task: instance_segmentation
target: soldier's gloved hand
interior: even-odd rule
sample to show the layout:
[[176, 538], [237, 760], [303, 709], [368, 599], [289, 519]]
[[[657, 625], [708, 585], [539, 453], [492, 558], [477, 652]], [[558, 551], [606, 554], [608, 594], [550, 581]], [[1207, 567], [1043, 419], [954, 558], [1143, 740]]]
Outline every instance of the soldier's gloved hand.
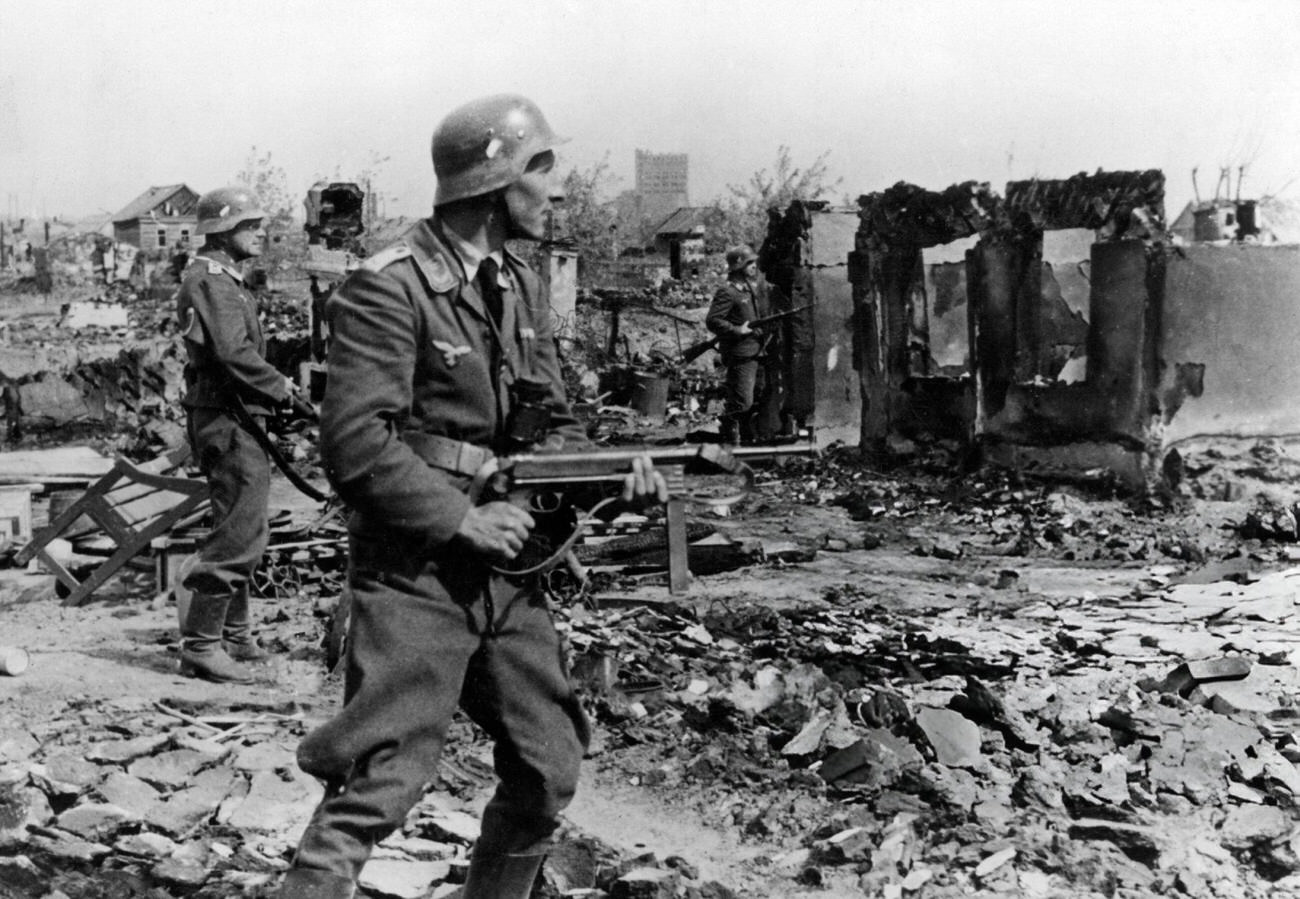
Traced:
[[632, 460], [632, 471], [625, 477], [621, 497], [624, 503], [638, 508], [656, 504], [666, 503], [668, 498], [668, 488], [662, 473], [655, 469], [651, 458], [647, 453]]
[[470, 507], [457, 531], [457, 535], [470, 545], [473, 550], [489, 557], [510, 560], [519, 554], [535, 523], [533, 518], [524, 510], [508, 502], [498, 501]]

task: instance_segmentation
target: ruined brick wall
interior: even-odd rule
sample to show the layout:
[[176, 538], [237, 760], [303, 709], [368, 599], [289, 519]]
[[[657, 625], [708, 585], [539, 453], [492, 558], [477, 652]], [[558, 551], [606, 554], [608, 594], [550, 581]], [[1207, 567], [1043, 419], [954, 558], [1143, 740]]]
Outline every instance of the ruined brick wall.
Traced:
[[[927, 291], [923, 250], [971, 237], [990, 226], [997, 204], [986, 183], [966, 182], [936, 193], [905, 183], [859, 198], [859, 222], [851, 268], [857, 330], [857, 365], [860, 375], [862, 446], [876, 451], [893, 435], [966, 436], [972, 416], [969, 383], [942, 371], [933, 358], [930, 310], [936, 304]], [[960, 307], [961, 327], [967, 327], [964, 300], [967, 286], [964, 277], [956, 279], [964, 295]], [[955, 303], [950, 295], [944, 308]]]

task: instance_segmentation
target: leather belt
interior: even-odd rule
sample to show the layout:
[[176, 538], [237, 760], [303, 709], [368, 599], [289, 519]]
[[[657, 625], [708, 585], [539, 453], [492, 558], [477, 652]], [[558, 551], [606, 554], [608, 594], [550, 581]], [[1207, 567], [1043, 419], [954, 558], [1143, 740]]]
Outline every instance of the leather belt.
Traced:
[[495, 454], [491, 450], [467, 442], [414, 430], [407, 430], [402, 433], [402, 440], [428, 465], [458, 474], [472, 476], [478, 473], [487, 462], [494, 458]]

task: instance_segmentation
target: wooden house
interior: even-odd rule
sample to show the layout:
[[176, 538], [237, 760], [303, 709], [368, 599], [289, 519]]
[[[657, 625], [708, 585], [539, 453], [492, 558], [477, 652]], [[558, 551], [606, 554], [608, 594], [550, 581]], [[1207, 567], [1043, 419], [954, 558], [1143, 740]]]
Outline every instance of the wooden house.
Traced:
[[679, 207], [654, 230], [654, 252], [669, 257], [671, 277], [678, 279], [698, 275], [706, 257], [705, 248], [706, 221], [710, 211], [707, 207]]
[[191, 246], [197, 221], [197, 203], [200, 195], [183, 183], [150, 188], [113, 216], [113, 236], [116, 241], [132, 245], [143, 251], [152, 251]]

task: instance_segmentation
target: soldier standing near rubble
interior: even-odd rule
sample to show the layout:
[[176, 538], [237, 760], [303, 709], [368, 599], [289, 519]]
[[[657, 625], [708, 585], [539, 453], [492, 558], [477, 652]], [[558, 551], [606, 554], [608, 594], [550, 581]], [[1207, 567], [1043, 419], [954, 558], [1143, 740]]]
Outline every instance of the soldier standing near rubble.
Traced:
[[0, 373], [0, 405], [3, 405], [3, 410], [6, 427], [6, 440], [11, 443], [18, 443], [22, 437], [22, 422], [23, 411], [20, 391], [17, 382]]
[[779, 388], [780, 364], [779, 341], [774, 333], [754, 330], [749, 323], [772, 313], [765, 280], [756, 277], [757, 256], [749, 246], [736, 246], [725, 252], [729, 279], [716, 293], [706, 316], [706, 327], [720, 338], [720, 349], [726, 372], [724, 406], [721, 418], [721, 435], [724, 443], [752, 444], [758, 439], [771, 439], [770, 423], [759, 419], [758, 413], [769, 409], [768, 396]]
[[[372, 256], [340, 286], [327, 305], [332, 334], [321, 424], [323, 465], [339, 495], [351, 509], [349, 582], [353, 596], [343, 708], [339, 715], [305, 738], [297, 754], [301, 768], [325, 782], [325, 795], [307, 827], [279, 895], [283, 899], [349, 899], [372, 848], [401, 824], [435, 774], [447, 729], [458, 706], [494, 740], [498, 790], [486, 807], [462, 899], [524, 899], [529, 895], [562, 810], [573, 795], [589, 724], [566, 672], [561, 641], [535, 577], [510, 578], [491, 567], [518, 554], [535, 521], [522, 509], [504, 501], [473, 505], [467, 493], [473, 478], [494, 455], [513, 449], [544, 412], [542, 451], [585, 444], [585, 433], [564, 398], [546, 295], [536, 274], [504, 246], [507, 239], [542, 240], [558, 189], [553, 148], [560, 142], [535, 104], [519, 95], [500, 95], [474, 101], [451, 112], [436, 128], [431, 147], [437, 182], [434, 215], [409, 230], [400, 242]], [[666, 500], [666, 483], [643, 457], [623, 484], [624, 501]]]
[[187, 353], [185, 405], [190, 446], [210, 488], [213, 525], [195, 556], [185, 561], [180, 584], [193, 594], [181, 625], [181, 673], [218, 682], [248, 683], [253, 677], [242, 663], [267, 657], [252, 634], [248, 583], [267, 546], [270, 464], [267, 453], [237, 418], [233, 404], [240, 401], [258, 424], [275, 408], [296, 401], [292, 383], [268, 363], [255, 300], [248, 291], [237, 265], [262, 253], [264, 214], [252, 192], [242, 187], [227, 187], [206, 194], [198, 200], [196, 234], [205, 236], [205, 243], [186, 269], [177, 298], [177, 311]]

